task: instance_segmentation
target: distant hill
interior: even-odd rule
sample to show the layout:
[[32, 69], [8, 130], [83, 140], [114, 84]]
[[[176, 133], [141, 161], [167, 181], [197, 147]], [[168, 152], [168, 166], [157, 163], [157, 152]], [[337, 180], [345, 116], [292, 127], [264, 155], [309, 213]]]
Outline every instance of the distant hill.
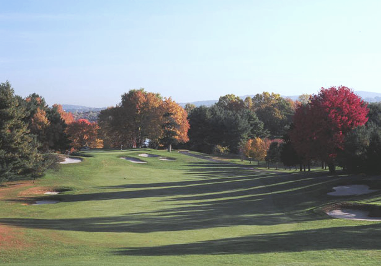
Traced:
[[[381, 102], [381, 93], [370, 92], [362, 91], [354, 91], [355, 94], [359, 96], [364, 100], [367, 102]], [[299, 99], [297, 98], [300, 96], [295, 95], [293, 96], [287, 96], [285, 97], [290, 98], [293, 100]]]
[[[370, 92], [362, 91], [355, 91], [355, 93], [367, 102], [381, 102], [381, 93]], [[217, 100], [207, 100], [205, 101], [200, 101], [190, 102], [190, 104], [194, 104], [197, 107], [204, 105], [205, 106], [210, 106], [219, 101]], [[289, 98], [293, 100], [297, 100], [299, 96], [300, 95], [293, 95], [291, 96], [283, 96], [281, 97], [288, 98]], [[254, 95], [246, 95], [244, 96], [238, 96], [242, 99], [244, 99], [247, 97], [254, 97]], [[180, 103], [180, 105], [184, 107], [187, 104], [185, 103]]]
[[63, 110], [67, 112], [71, 112], [74, 113], [79, 112], [83, 112], [96, 111], [94, 112], [100, 111], [105, 109], [107, 108], [98, 108], [90, 107], [75, 105], [62, 104]]
[[[106, 109], [106, 107], [102, 108], [87, 107], [85, 106], [73, 105], [63, 104], [63, 109], [68, 112], [76, 113], [93, 112], [99, 112], [102, 110]], [[366, 101], [369, 102], [381, 102], [381, 93], [370, 92], [362, 91], [355, 91], [355, 93]], [[219, 101], [217, 100], [206, 100], [204, 101], [200, 101], [190, 102], [188, 103], [193, 104], [197, 107], [204, 105], [205, 106], [210, 106]], [[291, 98], [289, 99], [295, 100], [300, 96], [298, 95], [295, 95], [291, 96], [281, 96], [285, 98]], [[255, 95], [246, 95], [244, 96], [240, 96], [241, 99], [245, 99], [247, 97], [252, 97]], [[186, 104], [187, 103], [180, 103], [180, 104], [183, 108]]]
[[366, 101], [369, 102], [381, 102], [381, 93], [368, 92], [364, 91], [355, 91], [355, 93]]

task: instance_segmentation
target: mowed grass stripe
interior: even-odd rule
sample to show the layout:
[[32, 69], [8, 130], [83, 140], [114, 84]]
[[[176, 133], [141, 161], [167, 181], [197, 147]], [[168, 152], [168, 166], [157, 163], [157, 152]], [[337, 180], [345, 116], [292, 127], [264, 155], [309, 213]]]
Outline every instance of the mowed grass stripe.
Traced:
[[[86, 152], [83, 163], [62, 166], [59, 171], [52, 171], [33, 185], [43, 187], [52, 186], [72, 189], [54, 197], [60, 200], [58, 204], [39, 206], [24, 206], [18, 197], [0, 201], [3, 212], [0, 224], [17, 228], [23, 232], [18, 238], [31, 244], [16, 250], [7, 250], [0, 258], [4, 262], [18, 262], [25, 265], [41, 264], [62, 265], [69, 263], [88, 265], [109, 265], [125, 263], [139, 265], [177, 265], [181, 262], [187, 265], [251, 265], [275, 265], [279, 264], [304, 265], [355, 265], [360, 262], [365, 265], [371, 265], [380, 255], [377, 237], [381, 236], [378, 223], [347, 221], [331, 219], [316, 209], [335, 200], [325, 195], [340, 179], [319, 173], [301, 174], [293, 172], [256, 171], [235, 165], [209, 161], [173, 152], [146, 150], [104, 151]], [[149, 153], [176, 159], [175, 161], [161, 161], [156, 157], [139, 157], [139, 153]], [[147, 164], [135, 164], [119, 158], [123, 156], [141, 158]], [[342, 254], [350, 250], [350, 259]], [[353, 244], [353, 237], [358, 238], [358, 243]], [[371, 257], [367, 260], [363, 259], [364, 254]], [[377, 198], [381, 197], [377, 193], [371, 196]], [[370, 200], [364, 196], [359, 199]]]

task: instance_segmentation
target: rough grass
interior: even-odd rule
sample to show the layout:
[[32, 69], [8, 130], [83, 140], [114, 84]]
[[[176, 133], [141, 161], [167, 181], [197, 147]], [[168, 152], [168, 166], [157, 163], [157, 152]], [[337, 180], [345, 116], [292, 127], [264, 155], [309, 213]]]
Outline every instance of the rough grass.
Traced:
[[[321, 170], [303, 174], [296, 171], [271, 171], [212, 161], [173, 152], [146, 150], [130, 151], [102, 151], [86, 152], [83, 163], [60, 166], [60, 171], [51, 171], [43, 178], [32, 183], [11, 184], [0, 189], [0, 206], [2, 214], [0, 222], [0, 260], [1, 264], [24, 265], [231, 265], [378, 265], [381, 258], [381, 224], [377, 222], [366, 222], [332, 219], [321, 211], [327, 205], [345, 201], [378, 205], [381, 201], [381, 192], [361, 196], [343, 197], [331, 197], [325, 194], [337, 185], [361, 182], [373, 184], [373, 188], [381, 188], [378, 177], [331, 176]], [[45, 205], [24, 205], [40, 198], [60, 200], [59, 204]], [[162, 161], [157, 157], [142, 158], [137, 155], [144, 152], [177, 159], [173, 161]], [[135, 164], [119, 158], [121, 157], [135, 157], [148, 162], [145, 164]], [[45, 195], [37, 193], [53, 189], [64, 192], [58, 195]]]

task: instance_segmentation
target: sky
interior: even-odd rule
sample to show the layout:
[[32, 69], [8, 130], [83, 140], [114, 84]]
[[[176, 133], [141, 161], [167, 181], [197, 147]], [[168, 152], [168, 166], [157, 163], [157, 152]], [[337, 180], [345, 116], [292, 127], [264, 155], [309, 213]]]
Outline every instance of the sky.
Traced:
[[44, 97], [48, 104], [71, 104], [98, 107], [114, 106], [120, 102], [121, 95], [132, 89], [143, 88], [147, 91], [157, 93], [181, 103], [205, 100], [213, 100], [227, 94], [234, 94], [238, 96], [253, 95], [265, 91], [278, 93], [285, 96], [318, 93], [321, 87], [344, 85], [356, 91], [381, 92], [379, 77], [381, 68], [381, 1], [350, 1], [260, 0], [119, 0], [59, 0], [0, 0], [0, 82], [10, 81], [17, 95], [25, 97], [34, 92]]

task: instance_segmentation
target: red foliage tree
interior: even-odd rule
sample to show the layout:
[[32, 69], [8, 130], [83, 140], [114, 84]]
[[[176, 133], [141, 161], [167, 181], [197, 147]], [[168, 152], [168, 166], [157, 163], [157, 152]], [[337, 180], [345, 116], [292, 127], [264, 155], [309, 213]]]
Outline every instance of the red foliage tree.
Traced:
[[298, 107], [294, 116], [293, 121], [294, 125], [290, 132], [290, 137], [298, 154], [307, 162], [312, 159], [319, 159], [327, 163], [331, 172], [334, 172], [334, 163], [338, 150], [343, 149], [345, 135], [354, 128], [363, 125], [367, 122], [367, 117], [368, 109], [365, 102], [348, 88], [343, 86], [338, 87], [322, 88], [318, 95], [312, 96], [309, 103]]

